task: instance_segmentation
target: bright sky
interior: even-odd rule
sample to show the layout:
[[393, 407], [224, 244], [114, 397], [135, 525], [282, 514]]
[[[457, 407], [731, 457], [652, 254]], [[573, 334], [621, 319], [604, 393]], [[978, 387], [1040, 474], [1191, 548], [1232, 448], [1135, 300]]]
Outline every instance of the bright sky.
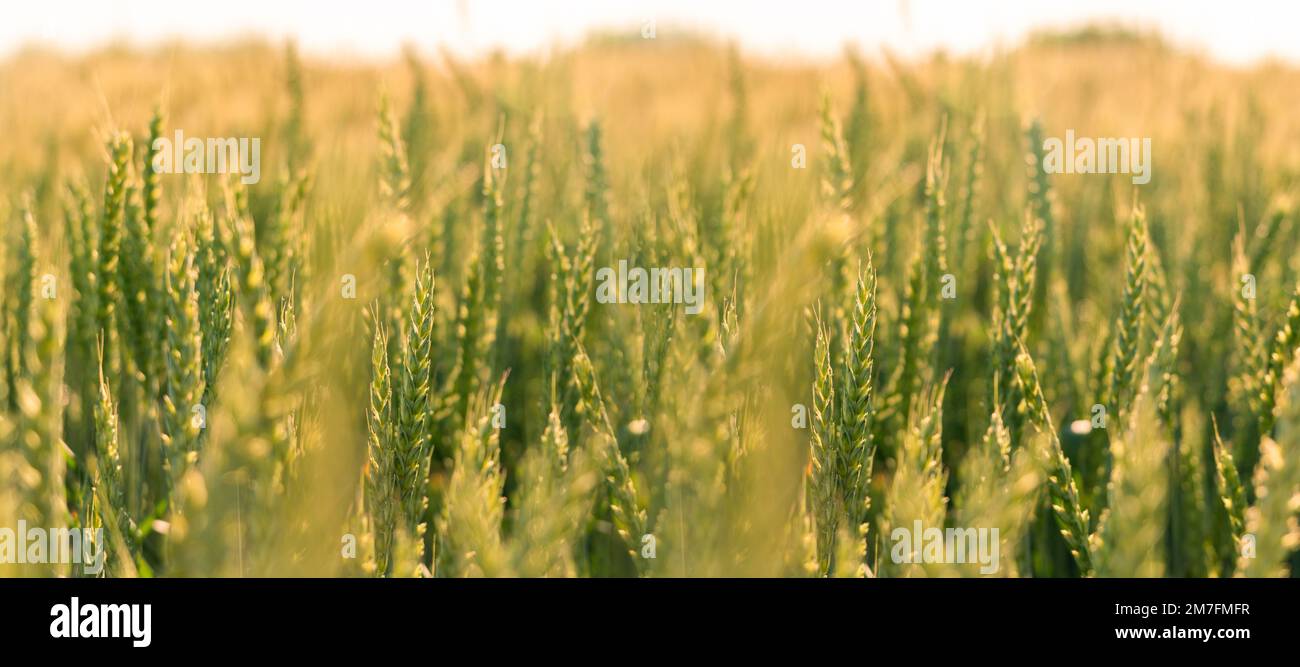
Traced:
[[468, 56], [499, 47], [518, 54], [576, 41], [591, 29], [609, 27], [634, 29], [653, 19], [660, 34], [680, 24], [738, 41], [745, 50], [768, 55], [834, 56], [849, 42], [869, 54], [882, 45], [908, 55], [940, 47], [960, 53], [978, 52], [999, 44], [1012, 45], [1034, 27], [1071, 25], [1081, 21], [1115, 19], [1131, 25], [1157, 28], [1173, 41], [1234, 63], [1247, 63], [1272, 55], [1300, 63], [1300, 3], [1283, 0], [1079, 0], [403, 0], [226, 0], [180, 3], [173, 0], [5, 0], [0, 11], [0, 57], [34, 41], [82, 51], [118, 39], [150, 43], [176, 38], [209, 42], [253, 32], [277, 39], [294, 36], [305, 51], [329, 55], [388, 57], [409, 42], [426, 49], [444, 46]]

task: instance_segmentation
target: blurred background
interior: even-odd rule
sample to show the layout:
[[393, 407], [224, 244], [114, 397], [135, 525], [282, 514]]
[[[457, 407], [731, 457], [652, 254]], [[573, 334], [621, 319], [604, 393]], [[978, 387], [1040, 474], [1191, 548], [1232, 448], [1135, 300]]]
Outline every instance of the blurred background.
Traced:
[[535, 54], [556, 45], [571, 45], [595, 30], [635, 28], [647, 23], [688, 28], [738, 42], [744, 52], [772, 56], [834, 57], [848, 44], [867, 51], [883, 46], [903, 55], [917, 55], [937, 49], [965, 55], [1017, 44], [1036, 28], [1115, 22], [1134, 28], [1155, 29], [1182, 48], [1203, 51], [1217, 59], [1242, 65], [1269, 58], [1300, 61], [1300, 42], [1293, 31], [1300, 22], [1300, 8], [1295, 3], [1246, 0], [1236, 2], [1156, 0], [1134, 2], [1123, 0], [1072, 1], [1000, 0], [973, 3], [932, 0], [801, 1], [575, 0], [542, 3], [516, 0], [435, 1], [373, 0], [364, 3], [340, 2], [229, 0], [218, 3], [176, 3], [163, 0], [115, 0], [108, 2], [53, 1], [35, 3], [9, 3], [0, 22], [0, 57], [35, 43], [76, 50], [92, 49], [117, 41], [156, 44], [174, 40], [218, 42], [253, 35], [273, 39], [295, 38], [313, 56], [382, 57], [396, 55], [404, 43], [447, 49], [463, 57], [500, 49], [512, 54]]

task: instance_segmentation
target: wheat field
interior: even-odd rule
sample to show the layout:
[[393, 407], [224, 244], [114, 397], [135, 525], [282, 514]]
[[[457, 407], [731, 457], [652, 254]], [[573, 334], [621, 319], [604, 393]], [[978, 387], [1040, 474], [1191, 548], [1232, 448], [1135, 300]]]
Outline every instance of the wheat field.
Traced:
[[[1234, 69], [1140, 33], [1111, 29], [1042, 34], [989, 58], [847, 53], [832, 62], [768, 61], [714, 40], [661, 27], [654, 40], [610, 32], [542, 56], [469, 59], [411, 48], [401, 61], [363, 64], [299, 55], [293, 46], [250, 41], [213, 46], [113, 47], [78, 56], [31, 48], [0, 62], [0, 276], [0, 525], [91, 530], [108, 559], [99, 573], [69, 563], [14, 562], [16, 535], [0, 532], [0, 573], [6, 576], [867, 577], [1284, 577], [1300, 566], [1300, 113], [1300, 71], [1277, 63]], [[1047, 174], [1044, 141], [1067, 133], [1151, 139], [1150, 182], [1136, 186], [1127, 174]], [[260, 138], [260, 180], [160, 171], [155, 139], [184, 136]], [[913, 528], [993, 531], [982, 561], [914, 548]], [[683, 269], [675, 297], [639, 304], [623, 268]]]

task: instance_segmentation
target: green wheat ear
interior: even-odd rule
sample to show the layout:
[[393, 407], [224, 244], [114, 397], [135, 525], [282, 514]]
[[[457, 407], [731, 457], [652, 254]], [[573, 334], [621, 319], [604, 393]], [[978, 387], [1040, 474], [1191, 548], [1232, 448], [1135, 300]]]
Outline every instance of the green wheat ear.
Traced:
[[410, 214], [410, 171], [405, 147], [402, 142], [401, 134], [396, 116], [391, 109], [387, 93], [381, 93], [378, 112], [379, 137], [381, 150], [381, 196], [387, 204], [400, 213]]
[[835, 398], [833, 369], [831, 361], [829, 337], [822, 320], [818, 316], [815, 323], [816, 339], [814, 361], [813, 399], [810, 428], [811, 444], [811, 502], [816, 529], [816, 550], [819, 576], [827, 576], [831, 573], [839, 522], [839, 502], [835, 471], [839, 466], [837, 455], [839, 436], [838, 428], [831, 415]]
[[194, 264], [197, 270], [195, 288], [199, 303], [200, 329], [202, 333], [203, 391], [202, 404], [209, 406], [215, 403], [218, 375], [226, 356], [233, 327], [235, 300], [229, 264], [224, 247], [218, 239], [213, 217], [201, 194], [197, 194], [187, 205], [186, 210], [192, 216], [195, 244]]
[[367, 417], [367, 462], [365, 470], [365, 503], [374, 532], [374, 544], [377, 576], [386, 576], [391, 573], [395, 535], [400, 509], [399, 473], [395, 440], [394, 426], [389, 418], [393, 396], [391, 372], [388, 363], [388, 341], [381, 317], [376, 308], [372, 315], [374, 327], [371, 361], [371, 376]]
[[1282, 381], [1282, 376], [1287, 366], [1300, 355], [1300, 283], [1297, 283], [1281, 323], [1275, 335], [1272, 347], [1269, 349], [1259, 390], [1260, 404], [1258, 412], [1260, 433], [1266, 435], [1270, 433], [1276, 420], [1276, 412]]
[[1238, 474], [1238, 469], [1229, 450], [1220, 439], [1216, 426], [1214, 436], [1213, 451], [1219, 499], [1227, 513], [1234, 543], [1239, 544], [1244, 532], [1245, 512], [1247, 504], [1244, 490]]
[[167, 298], [163, 313], [164, 332], [163, 341], [163, 408], [165, 428], [163, 434], [164, 463], [172, 479], [178, 479], [197, 457], [200, 423], [196, 421], [195, 409], [206, 411], [201, 404], [204, 393], [203, 344], [198, 295], [196, 285], [198, 277], [188, 231], [178, 231], [174, 236], [169, 252], [163, 292]]
[[649, 564], [639, 557], [636, 551], [646, 530], [646, 511], [641, 505], [630, 467], [620, 449], [616, 431], [611, 420], [597, 380], [594, 367], [584, 348], [580, 344], [572, 365], [584, 416], [597, 435], [593, 447], [593, 452], [604, 473], [610, 512], [616, 529], [627, 548], [627, 552], [642, 575]]
[[570, 258], [553, 225], [548, 223], [547, 257], [551, 272], [551, 286], [548, 334], [548, 381], [557, 393], [561, 414], [566, 430], [576, 432], [578, 425], [577, 412], [580, 401], [580, 393], [572, 369], [572, 362], [584, 338], [591, 305], [595, 255], [600, 244], [599, 235], [589, 215], [584, 215], [579, 231], [580, 236], [574, 257]]
[[290, 281], [302, 277], [301, 248], [302, 229], [306, 221], [304, 210], [310, 182], [307, 172], [285, 175], [278, 183], [279, 194], [276, 208], [260, 227], [257, 241], [266, 266], [267, 282], [273, 303], [279, 304], [287, 298], [297, 303], [297, 295], [292, 293], [290, 288], [296, 286]]
[[842, 134], [839, 121], [834, 115], [829, 91], [823, 91], [820, 108], [820, 130], [825, 163], [821, 183], [823, 197], [834, 204], [837, 209], [847, 212], [853, 207], [853, 175], [848, 150]]
[[230, 225], [233, 239], [233, 263], [237, 278], [235, 293], [243, 310], [254, 342], [257, 362], [263, 370], [271, 369], [277, 358], [276, 332], [277, 328], [276, 317], [266, 276], [265, 265], [257, 250], [252, 217], [245, 211], [242, 203], [248, 194], [241, 185], [227, 185], [227, 219]]
[[990, 221], [989, 226], [993, 245], [997, 296], [994, 309], [993, 353], [996, 364], [993, 380], [997, 387], [999, 411], [1004, 419], [1013, 443], [1018, 443], [1027, 419], [1024, 410], [1025, 392], [1015, 365], [1020, 345], [1028, 339], [1030, 317], [1037, 278], [1038, 257], [1043, 243], [1043, 223], [1027, 208], [1022, 220], [1019, 248], [1013, 258]]
[[1063, 450], [1041, 389], [1033, 360], [1023, 348], [1016, 358], [1016, 367], [1028, 407], [1028, 413], [1033, 423], [1048, 439], [1048, 445], [1045, 449], [1049, 499], [1059, 528], [1081, 573], [1085, 576], [1093, 574], [1088, 513], [1081, 504], [1071, 465]]
[[872, 433], [875, 411], [873, 403], [874, 345], [877, 314], [876, 298], [877, 276], [869, 253], [865, 268], [860, 272], [857, 282], [847, 354], [843, 371], [846, 394], [843, 398], [844, 406], [840, 412], [844, 451], [839, 463], [839, 472], [848, 522], [855, 530], [864, 523], [870, 508], [869, 492], [876, 450], [876, 444]]
[[[1035, 118], [1025, 132], [1028, 148], [1026, 159], [1029, 176], [1029, 195], [1035, 216], [1043, 222], [1046, 238], [1053, 244], [1058, 228], [1053, 211], [1053, 194], [1048, 176], [1043, 167], [1045, 161], [1043, 128], [1039, 120]], [[1045, 264], [1056, 259], [1052, 248], [1049, 249]]]
[[147, 142], [143, 148], [142, 175], [142, 196], [143, 204], [142, 219], [147, 229], [151, 232], [157, 228], [162, 191], [159, 171], [154, 168], [153, 159], [156, 154], [155, 143], [162, 135], [164, 120], [164, 115], [160, 108], [155, 108], [148, 126]]
[[1113, 368], [1109, 394], [1111, 398], [1111, 413], [1116, 421], [1127, 411], [1137, 391], [1140, 373], [1138, 364], [1142, 333], [1146, 329], [1145, 320], [1147, 313], [1144, 305], [1147, 298], [1148, 236], [1145, 213], [1141, 207], [1135, 206], [1129, 227], [1126, 245], [1126, 265], [1125, 282], [1120, 314], [1116, 324], [1116, 337]]
[[163, 268], [158, 265], [158, 254], [154, 247], [159, 205], [161, 200], [161, 186], [158, 173], [153, 169], [154, 141], [161, 136], [163, 118], [157, 110], [151, 118], [146, 145], [142, 147], [141, 178], [139, 189], [128, 180], [126, 194], [120, 277], [124, 300], [123, 319], [120, 324], [123, 338], [130, 348], [135, 369], [151, 393], [157, 393], [163, 360], [160, 353], [162, 313], [160, 296]]
[[427, 254], [423, 263], [417, 261], [415, 268], [416, 279], [404, 328], [403, 361], [400, 376], [394, 380], [394, 399], [397, 403], [397, 437], [395, 450], [397, 482], [407, 530], [423, 544], [425, 514], [428, 509], [427, 482], [434, 450], [434, 425], [437, 402], [433, 394], [434, 370], [434, 278], [430, 260]]
[[132, 150], [130, 135], [120, 132], [111, 138], [108, 145], [109, 159], [99, 229], [98, 260], [94, 277], [96, 292], [96, 325], [98, 331], [104, 332], [104, 352], [111, 378], [118, 378], [121, 374], [118, 331], [123, 289], [119, 271], [122, 249], [127, 177]]
[[1255, 300], [1248, 298], [1243, 289], [1237, 288], [1237, 280], [1253, 272], [1246, 246], [1246, 231], [1241, 221], [1232, 242], [1232, 272], [1234, 279], [1233, 316], [1234, 343], [1240, 351], [1238, 357], [1242, 380], [1250, 384], [1246, 387], [1247, 393], [1253, 393], [1255, 383], [1263, 373], [1264, 358], [1265, 354], [1261, 347], [1263, 339]]
[[94, 288], [96, 247], [93, 206], [90, 196], [81, 182], [75, 181], [68, 185], [64, 199], [66, 235], [69, 240], [69, 266], [70, 278], [76, 297], [71, 306], [69, 326], [69, 342], [75, 345], [74, 356], [87, 369], [96, 355], [98, 332], [95, 325], [95, 295]]
[[95, 430], [95, 453], [94, 482], [99, 499], [97, 506], [103, 523], [132, 560], [140, 563], [138, 528], [130, 513], [127, 503], [125, 473], [119, 441], [119, 417], [104, 370], [103, 353], [101, 344], [99, 350], [97, 399], [94, 404], [93, 415]]

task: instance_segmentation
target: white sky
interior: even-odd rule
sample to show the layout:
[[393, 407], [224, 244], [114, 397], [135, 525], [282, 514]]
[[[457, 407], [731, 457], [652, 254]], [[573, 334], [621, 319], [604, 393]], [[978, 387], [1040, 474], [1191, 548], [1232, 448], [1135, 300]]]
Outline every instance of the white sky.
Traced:
[[978, 52], [998, 44], [1012, 45], [1033, 27], [1070, 25], [1087, 19], [1117, 19], [1131, 25], [1159, 28], [1171, 40], [1233, 63], [1248, 63], [1271, 55], [1300, 63], [1300, 4], [1289, 0], [1082, 0], [484, 0], [219, 0], [199, 3], [165, 0], [0, 0], [0, 57], [34, 41], [80, 51], [117, 39], [149, 43], [175, 38], [208, 42], [253, 32], [277, 39], [294, 36], [305, 51], [328, 55], [387, 57], [409, 42], [428, 50], [441, 45], [468, 56], [498, 47], [518, 54], [576, 41], [594, 27], [636, 28], [653, 18], [660, 34], [680, 24], [739, 41], [744, 50], [769, 55], [835, 56], [846, 43], [856, 43], [867, 54], [884, 45], [908, 55], [940, 47], [960, 53]]

